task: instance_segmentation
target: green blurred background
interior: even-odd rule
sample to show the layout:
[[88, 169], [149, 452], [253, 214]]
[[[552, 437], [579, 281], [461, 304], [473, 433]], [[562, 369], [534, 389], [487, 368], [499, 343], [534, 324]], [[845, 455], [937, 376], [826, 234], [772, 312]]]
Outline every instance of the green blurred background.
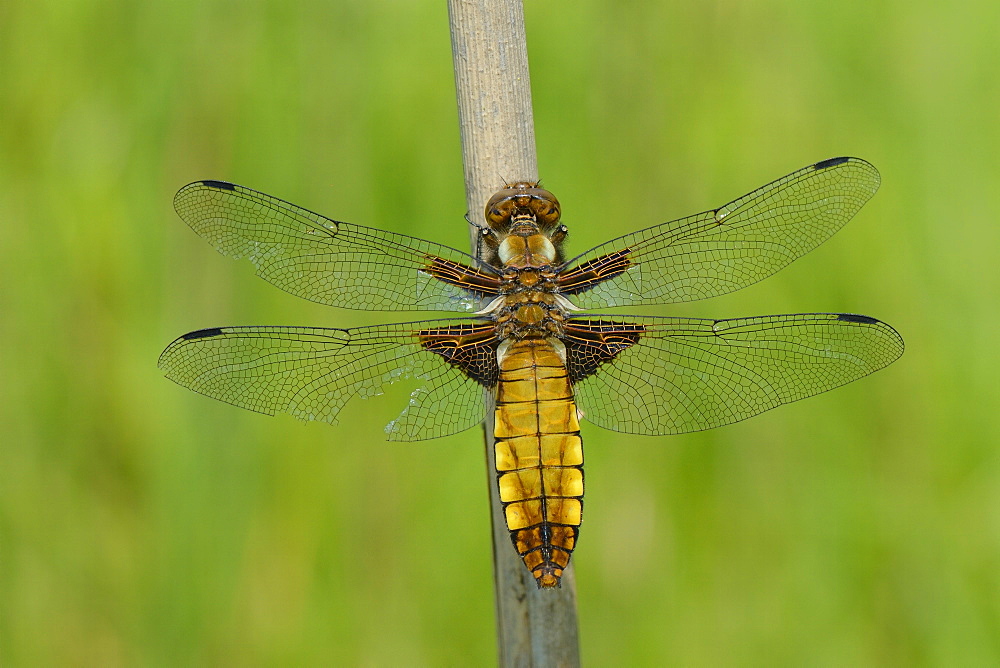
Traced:
[[[44, 0], [0, 5], [0, 651], [4, 665], [488, 665], [495, 660], [486, 474], [479, 431], [417, 444], [385, 443], [381, 427], [401, 410], [399, 394], [352, 404], [338, 428], [255, 415], [196, 395], [160, 377], [157, 355], [172, 338], [191, 329], [228, 324], [352, 325], [412, 318], [334, 310], [296, 299], [254, 277], [252, 266], [220, 257], [173, 214], [170, 198], [186, 182], [209, 177], [240, 182], [335, 217], [465, 247], [467, 232], [447, 19], [444, 2], [161, 2]], [[852, 311], [884, 318], [905, 336], [908, 351], [895, 366], [847, 387], [716, 431], [669, 438], [630, 437], [587, 426], [587, 514], [576, 563], [583, 658], [589, 665], [983, 665], [1000, 663], [1000, 316], [1000, 141], [1000, 9], [995, 1], [645, 2], [558, 0], [528, 3], [527, 17], [541, 176], [562, 201], [573, 249], [582, 250], [612, 236], [718, 205], [808, 163], [840, 154], [863, 156], [882, 170], [883, 188], [849, 226], [821, 248], [760, 285], [729, 296], [645, 312], [719, 317], [805, 311]]]

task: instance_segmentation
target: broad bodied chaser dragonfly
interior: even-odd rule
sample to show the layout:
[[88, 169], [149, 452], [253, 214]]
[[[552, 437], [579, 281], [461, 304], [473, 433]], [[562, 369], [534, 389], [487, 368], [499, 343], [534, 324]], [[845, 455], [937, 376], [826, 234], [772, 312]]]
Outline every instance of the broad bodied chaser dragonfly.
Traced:
[[216, 327], [187, 333], [166, 347], [158, 362], [168, 378], [195, 391], [250, 410], [333, 423], [349, 399], [379, 395], [388, 384], [405, 381], [415, 387], [402, 414], [385, 428], [390, 440], [412, 441], [449, 435], [477, 425], [490, 413], [495, 417], [495, 467], [505, 520], [515, 549], [541, 588], [557, 586], [576, 546], [583, 513], [583, 454], [579, 418], [610, 430], [641, 435], [678, 434], [730, 424], [864, 377], [896, 360], [903, 353], [903, 340], [892, 327], [872, 317], [845, 313], [810, 313], [715, 320], [678, 317], [620, 317], [587, 310], [691, 301], [724, 294], [760, 281], [821, 244], [852, 218], [879, 187], [879, 173], [866, 161], [842, 156], [812, 164], [718, 208], [627, 234], [567, 260], [559, 200], [534, 182], [518, 182], [501, 189], [487, 203], [476, 256], [421, 239], [337, 221], [242, 186], [211, 180], [194, 182], [178, 191], [173, 204], [180, 217], [222, 254], [250, 259], [261, 277], [293, 295], [337, 307], [366, 310], [458, 311], [468, 317], [342, 329], [272, 326]]

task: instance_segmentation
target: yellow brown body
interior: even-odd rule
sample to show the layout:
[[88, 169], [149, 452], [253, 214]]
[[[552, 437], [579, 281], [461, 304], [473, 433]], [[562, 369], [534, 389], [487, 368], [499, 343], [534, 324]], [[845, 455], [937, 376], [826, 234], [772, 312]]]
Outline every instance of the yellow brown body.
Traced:
[[495, 464], [506, 523], [516, 550], [541, 587], [557, 587], [576, 544], [582, 516], [583, 476], [583, 449], [572, 386], [566, 366], [565, 349], [560, 339], [570, 303], [557, 293], [554, 266], [561, 258], [560, 243], [565, 236], [565, 227], [558, 225], [559, 205], [553, 195], [531, 183], [518, 183], [496, 194], [485, 208], [491, 246], [504, 269], [499, 298], [488, 309], [502, 342], [497, 351], [499, 374], [496, 393], [495, 426]]
[[541, 587], [557, 586], [575, 545], [582, 516], [583, 477], [583, 450], [573, 393], [564, 362], [550, 341], [538, 337], [514, 342], [501, 359], [495, 419], [495, 458], [500, 494], [506, 521], [516, 550]]

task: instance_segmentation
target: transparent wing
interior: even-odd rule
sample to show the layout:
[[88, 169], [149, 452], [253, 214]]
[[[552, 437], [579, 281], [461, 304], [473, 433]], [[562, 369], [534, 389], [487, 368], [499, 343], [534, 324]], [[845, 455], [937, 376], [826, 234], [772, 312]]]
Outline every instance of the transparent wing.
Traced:
[[834, 158], [805, 167], [719, 208], [642, 230], [597, 246], [569, 263], [583, 261], [560, 275], [562, 290], [582, 309], [671, 303], [702, 299], [734, 291], [764, 279], [824, 242], [852, 218], [879, 188], [880, 176], [872, 164], [857, 158]]
[[465, 253], [420, 239], [336, 221], [248, 188], [220, 181], [199, 181], [183, 187], [174, 197], [175, 210], [186, 223], [224, 255], [247, 258], [256, 266], [258, 275], [283, 290], [309, 300], [340, 307], [364, 310], [440, 310], [470, 312], [479, 310], [498, 285], [493, 273]]
[[604, 428], [627, 433], [654, 435], [675, 434], [712, 428], [743, 420], [775, 407], [824, 392], [863, 377], [890, 364], [903, 353], [903, 340], [892, 327], [871, 317], [849, 314], [794, 314], [720, 320], [650, 317], [620, 321], [611, 316], [587, 316], [571, 319], [566, 328], [567, 366], [574, 384], [578, 405], [588, 420]]
[[422, 440], [456, 433], [480, 423], [487, 409], [483, 391], [496, 385], [496, 349], [492, 323], [473, 320], [429, 321], [350, 329], [295, 327], [226, 327], [194, 331], [174, 341], [163, 351], [158, 364], [168, 378], [190, 389], [222, 401], [265, 414], [286, 413], [302, 419], [335, 423], [343, 406], [354, 397], [366, 398], [381, 394], [390, 383], [405, 382], [415, 385], [408, 406], [386, 429], [390, 440]]

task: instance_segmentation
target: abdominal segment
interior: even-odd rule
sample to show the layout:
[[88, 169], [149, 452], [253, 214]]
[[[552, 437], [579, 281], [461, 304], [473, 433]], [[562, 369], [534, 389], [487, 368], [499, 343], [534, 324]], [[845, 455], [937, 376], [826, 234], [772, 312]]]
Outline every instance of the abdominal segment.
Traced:
[[583, 456], [577, 412], [569, 379], [563, 360], [547, 339], [526, 339], [513, 343], [500, 361], [500, 374], [497, 393], [495, 436], [495, 456], [501, 502], [514, 546], [540, 587], [557, 587], [576, 543], [582, 516], [583, 477]]

